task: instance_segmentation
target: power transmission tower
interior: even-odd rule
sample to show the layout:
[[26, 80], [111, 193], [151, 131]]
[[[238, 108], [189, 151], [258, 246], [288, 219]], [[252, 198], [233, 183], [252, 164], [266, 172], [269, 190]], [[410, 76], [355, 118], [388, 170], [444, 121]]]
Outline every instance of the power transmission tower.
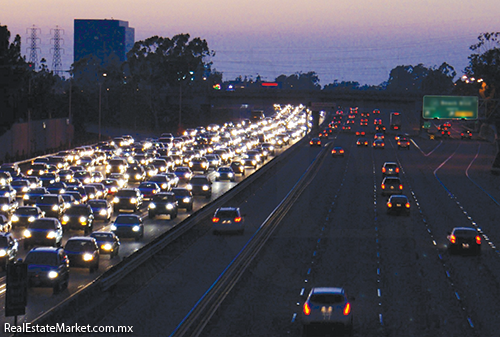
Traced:
[[27, 34], [29, 31], [30, 35], [30, 36], [27, 40], [29, 45], [31, 46], [26, 49], [29, 51], [29, 63], [32, 65], [33, 69], [37, 69], [38, 65], [38, 52], [40, 49], [37, 44], [37, 43], [41, 43], [41, 39], [37, 37], [37, 33], [41, 33], [41, 29], [37, 28], [34, 24], [32, 28], [27, 28]]
[[64, 44], [64, 40], [65, 39], [61, 38], [61, 33], [64, 34], [64, 29], [59, 28], [56, 24], [56, 29], [51, 29], [51, 34], [53, 34], [53, 38], [50, 39], [53, 45], [51, 49], [53, 56], [52, 69], [55, 75], [56, 74], [62, 75], [63, 72], [62, 67], [61, 54], [61, 50], [64, 54], [64, 48], [60, 47]]

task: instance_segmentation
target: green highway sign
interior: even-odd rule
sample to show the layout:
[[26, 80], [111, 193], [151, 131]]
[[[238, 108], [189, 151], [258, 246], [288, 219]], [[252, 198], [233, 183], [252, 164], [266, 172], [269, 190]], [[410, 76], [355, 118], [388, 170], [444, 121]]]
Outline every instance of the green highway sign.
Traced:
[[478, 118], [478, 96], [442, 96], [426, 95], [423, 99], [423, 119], [462, 119], [473, 120]]

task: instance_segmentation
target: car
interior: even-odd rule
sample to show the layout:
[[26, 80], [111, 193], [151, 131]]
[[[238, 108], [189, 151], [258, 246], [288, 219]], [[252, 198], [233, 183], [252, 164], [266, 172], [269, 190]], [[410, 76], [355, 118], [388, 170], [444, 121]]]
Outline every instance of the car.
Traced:
[[133, 214], [119, 214], [114, 221], [110, 227], [111, 231], [120, 238], [133, 237], [137, 242], [143, 237], [144, 233], [144, 227], [142, 218], [140, 216]]
[[203, 174], [207, 173], [209, 169], [209, 165], [210, 165], [208, 161], [205, 157], [194, 157], [189, 161], [188, 166], [192, 172], [202, 172]]
[[35, 221], [36, 219], [43, 218], [45, 214], [39, 207], [33, 206], [20, 206], [14, 213], [11, 218], [11, 221], [14, 228], [20, 226], [27, 227], [29, 223]]
[[193, 207], [193, 197], [192, 192], [185, 188], [173, 188], [172, 191], [174, 194], [177, 201], [178, 208], [183, 208], [187, 210], [185, 211], [192, 211]]
[[66, 204], [62, 196], [58, 194], [45, 194], [37, 197], [34, 203], [34, 205], [38, 207], [45, 212], [46, 216], [51, 217], [60, 218], [63, 214], [66, 208]]
[[59, 181], [60, 182], [55, 182], [50, 184], [46, 187], [50, 195], [51, 194], [62, 194], [66, 192], [67, 187], [66, 183]]
[[363, 130], [357, 130], [356, 132], [356, 136], [365, 136], [366, 134], [367, 133]]
[[[101, 183], [93, 183], [88, 185], [87, 186], [96, 188], [95, 189], [95, 197], [89, 199], [106, 199], [108, 194], [108, 191], [105, 185]], [[87, 190], [87, 193], [91, 192], [89, 191], [91, 190]]]
[[73, 205], [67, 209], [62, 217], [61, 222], [63, 228], [69, 230], [69, 229], [84, 230], [85, 235], [89, 234], [93, 230], [93, 226], [94, 216], [91, 206], [87, 204], [80, 204], [76, 205]]
[[48, 165], [47, 163], [37, 162], [36, 163], [32, 163], [28, 170], [26, 172], [28, 176], [34, 176], [39, 177], [48, 172]]
[[33, 248], [27, 255], [24, 262], [27, 266], [28, 270], [27, 276], [28, 280], [28, 287], [53, 287], [54, 295], [67, 288], [69, 281], [69, 259], [62, 248], [46, 247], [39, 247], [37, 248]]
[[113, 201], [113, 208], [115, 213], [118, 213], [119, 211], [124, 209], [129, 210], [133, 210], [134, 212], [138, 212], [143, 202], [143, 198], [141, 192], [136, 188], [123, 188], [118, 191], [114, 196]]
[[38, 197], [43, 195], [48, 194], [48, 190], [44, 187], [36, 187], [34, 188], [33, 188], [27, 193], [23, 196], [23, 204], [27, 206], [28, 205], [33, 205]]
[[155, 183], [160, 189], [160, 191], [164, 191], [165, 192], [170, 191], [172, 186], [171, 185], [169, 177], [164, 174], [159, 174], [152, 177], [147, 181], [150, 183]]
[[383, 140], [379, 139], [376, 139], [378, 140], [373, 141], [372, 145], [373, 149], [383, 149], [385, 148], [385, 144]]
[[406, 137], [399, 137], [399, 139], [397, 141], [398, 150], [402, 148], [407, 148], [405, 149], [410, 150], [410, 140]]
[[162, 192], [153, 196], [148, 206], [148, 216], [150, 219], [154, 218], [158, 215], [163, 215], [161, 214], [169, 215], [170, 219], [176, 218], [178, 213], [178, 208], [177, 201], [173, 192]]
[[95, 239], [99, 248], [100, 254], [109, 254], [111, 258], [118, 256], [119, 252], [120, 244], [121, 244], [119, 238], [113, 232], [109, 231], [96, 231], [92, 233], [89, 236]]
[[379, 124], [375, 125], [375, 131], [378, 133], [385, 133], [386, 129], [386, 126], [382, 124]]
[[76, 171], [74, 174], [74, 178], [75, 180], [79, 180], [83, 184], [89, 184], [94, 182], [92, 175], [89, 171], [83, 170], [81, 171]]
[[312, 146], [320, 146], [321, 148], [322, 143], [320, 138], [312, 138], [309, 143], [311, 147]]
[[223, 232], [236, 232], [240, 234], [244, 233], [245, 226], [244, 221], [239, 208], [235, 207], [221, 207], [216, 210], [212, 219], [212, 223], [213, 233], [215, 234]]
[[24, 179], [19, 179], [21, 180], [16, 180], [14, 181], [10, 184], [12, 188], [14, 188], [16, 191], [16, 195], [17, 197], [22, 199], [23, 198], [25, 194], [30, 192], [30, 187], [31, 183], [28, 180]]
[[187, 189], [190, 190], [193, 195], [201, 195], [208, 199], [211, 197], [212, 193], [212, 183], [207, 176], [201, 175], [194, 175], [190, 180], [186, 186]]
[[1, 232], [0, 235], [0, 262], [1, 268], [4, 272], [6, 269], [8, 264], [15, 261], [18, 253], [18, 243], [11, 233], [5, 233]]
[[447, 238], [449, 242], [448, 245], [448, 250], [450, 254], [453, 254], [461, 252], [474, 254], [479, 255], [481, 254], [481, 242], [482, 242], [480, 233], [474, 228], [470, 227], [454, 227], [452, 232], [448, 234]]
[[68, 256], [70, 268], [71, 267], [89, 268], [89, 272], [92, 273], [98, 270], [99, 264], [99, 248], [96, 239], [92, 237], [80, 236], [68, 238], [64, 247], [64, 253]]
[[105, 199], [95, 199], [89, 201], [88, 204], [91, 208], [94, 216], [94, 221], [98, 220], [102, 220], [106, 222], [110, 221], [113, 214], [113, 207], [109, 201]]
[[241, 174], [243, 177], [245, 174], [245, 166], [241, 163], [241, 159], [237, 158], [231, 162], [230, 166], [235, 174]]
[[470, 139], [468, 140], [472, 139], [472, 132], [470, 130], [466, 130], [462, 132], [461, 133], [461, 139]]
[[383, 195], [401, 194], [403, 187], [399, 177], [389, 176], [388, 176], [383, 179], [381, 186], [382, 194]]
[[9, 197], [13, 198], [14, 200], [17, 196], [17, 194], [16, 190], [9, 185], [2, 185], [4, 186], [0, 186], [0, 196]]
[[125, 173], [126, 178], [128, 175], [128, 182], [143, 182], [146, 178], [146, 172], [142, 166], [138, 165], [130, 165], [126, 170], [126, 175]]
[[335, 328], [340, 327], [343, 332], [352, 333], [353, 327], [353, 315], [351, 305], [344, 289], [340, 287], [313, 287], [309, 293], [303, 305], [303, 309], [301, 315], [301, 320], [304, 335], [308, 335], [312, 329], [318, 327], [331, 326]]
[[365, 138], [359, 138], [356, 143], [357, 146], [361, 146], [368, 147], [369, 143], [367, 139]]
[[336, 146], [334, 147], [333, 148], [331, 152], [332, 156], [333, 157], [344, 157], [345, 152], [343, 148], [340, 146]]
[[102, 183], [107, 189], [107, 194], [109, 195], [113, 195], [121, 188], [120, 184], [118, 180], [113, 178], [106, 178], [104, 179], [103, 179]]
[[171, 188], [176, 187], [177, 187], [179, 183], [179, 179], [175, 174], [171, 172], [167, 172], [167, 173], [162, 174], [167, 177]]
[[180, 182], [186, 182], [190, 180], [193, 174], [189, 167], [181, 166], [177, 166], [179, 167], [176, 167], [173, 173], [178, 177]]
[[383, 166], [382, 167], [382, 173], [384, 177], [387, 176], [399, 176], [400, 169], [398, 164], [395, 162], [384, 162]]
[[230, 166], [220, 166], [215, 173], [216, 179], [216, 181], [224, 180], [228, 180], [232, 182], [236, 181], [235, 180], [235, 174], [233, 170]]
[[60, 171], [59, 172], [60, 181], [66, 183], [74, 180], [74, 171], [73, 171], [69, 169], [65, 169]]
[[0, 214], [0, 232], [9, 232], [12, 228], [12, 222], [9, 218], [2, 214]]
[[31, 246], [37, 245], [61, 247], [62, 243], [63, 235], [63, 229], [61, 224], [57, 218], [39, 218], [28, 224], [27, 229], [23, 233], [24, 238], [23, 243], [25, 251]]
[[146, 181], [148, 182], [142, 182], [138, 187], [139, 191], [143, 194], [143, 198], [146, 199], [150, 199], [155, 195], [161, 192], [162, 190], [156, 182]]
[[18, 208], [19, 204], [16, 200], [15, 198], [2, 196], [1, 198], [0, 196], [0, 214], [3, 214], [7, 216], [11, 216], [15, 211]]
[[391, 195], [389, 199], [386, 204], [387, 208], [387, 214], [400, 214], [402, 213], [408, 216], [410, 215], [410, 204], [408, 199], [405, 195], [401, 195], [395, 194], [397, 195]]

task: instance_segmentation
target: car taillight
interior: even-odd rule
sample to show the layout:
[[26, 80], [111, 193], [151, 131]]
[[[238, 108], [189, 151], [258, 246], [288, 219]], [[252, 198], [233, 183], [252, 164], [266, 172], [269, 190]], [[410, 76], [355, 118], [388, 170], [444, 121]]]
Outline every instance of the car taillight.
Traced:
[[406, 208], [410, 208], [410, 203], [406, 203], [405, 207], [406, 205]]
[[387, 205], [390, 209], [392, 207], [392, 203], [388, 202]]
[[217, 223], [215, 222], [219, 222], [220, 219], [216, 217], [214, 217], [213, 219], [212, 217], [212, 222]]
[[476, 238], [476, 243], [479, 244], [481, 244], [481, 237], [480, 236], [476, 236], [475, 240]]
[[347, 302], [345, 307], [343, 313], [345, 316], [349, 315], [350, 311], [350, 304], [351, 303]]
[[456, 237], [453, 235], [451, 235], [450, 238], [450, 242], [454, 244], [455, 242], [456, 244]]
[[311, 310], [307, 302], [304, 304], [303, 311], [305, 315], [310, 315], [311, 311]]
[[386, 168], [384, 166], [382, 169], [382, 173], [385, 173], [386, 172]]
[[381, 187], [383, 189], [385, 189], [385, 184], [382, 184]]
[[313, 141], [310, 141], [311, 146], [313, 143]]
[[403, 184], [399, 185], [399, 189], [402, 190], [403, 189], [403, 185], [401, 185]]
[[396, 168], [395, 171], [397, 173], [399, 173], [399, 168]]
[[344, 150], [340, 150], [340, 153], [344, 153]]
[[236, 217], [234, 220], [234, 222], [241, 222], [242, 218], [240, 217]]
[[385, 146], [385, 144], [383, 143], [381, 143], [381, 146]]

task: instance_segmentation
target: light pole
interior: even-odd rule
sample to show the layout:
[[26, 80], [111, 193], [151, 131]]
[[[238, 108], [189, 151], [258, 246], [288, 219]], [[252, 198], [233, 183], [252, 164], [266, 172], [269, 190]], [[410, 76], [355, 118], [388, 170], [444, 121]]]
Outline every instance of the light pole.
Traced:
[[[101, 95], [103, 81], [105, 80], [101, 79], [99, 82], [99, 110], [98, 133], [98, 139], [100, 142], [101, 138], [101, 114], [102, 116], [101, 109], [101, 101], [102, 93]], [[101, 75], [105, 78], [107, 75], [108, 74], [104, 73]]]

